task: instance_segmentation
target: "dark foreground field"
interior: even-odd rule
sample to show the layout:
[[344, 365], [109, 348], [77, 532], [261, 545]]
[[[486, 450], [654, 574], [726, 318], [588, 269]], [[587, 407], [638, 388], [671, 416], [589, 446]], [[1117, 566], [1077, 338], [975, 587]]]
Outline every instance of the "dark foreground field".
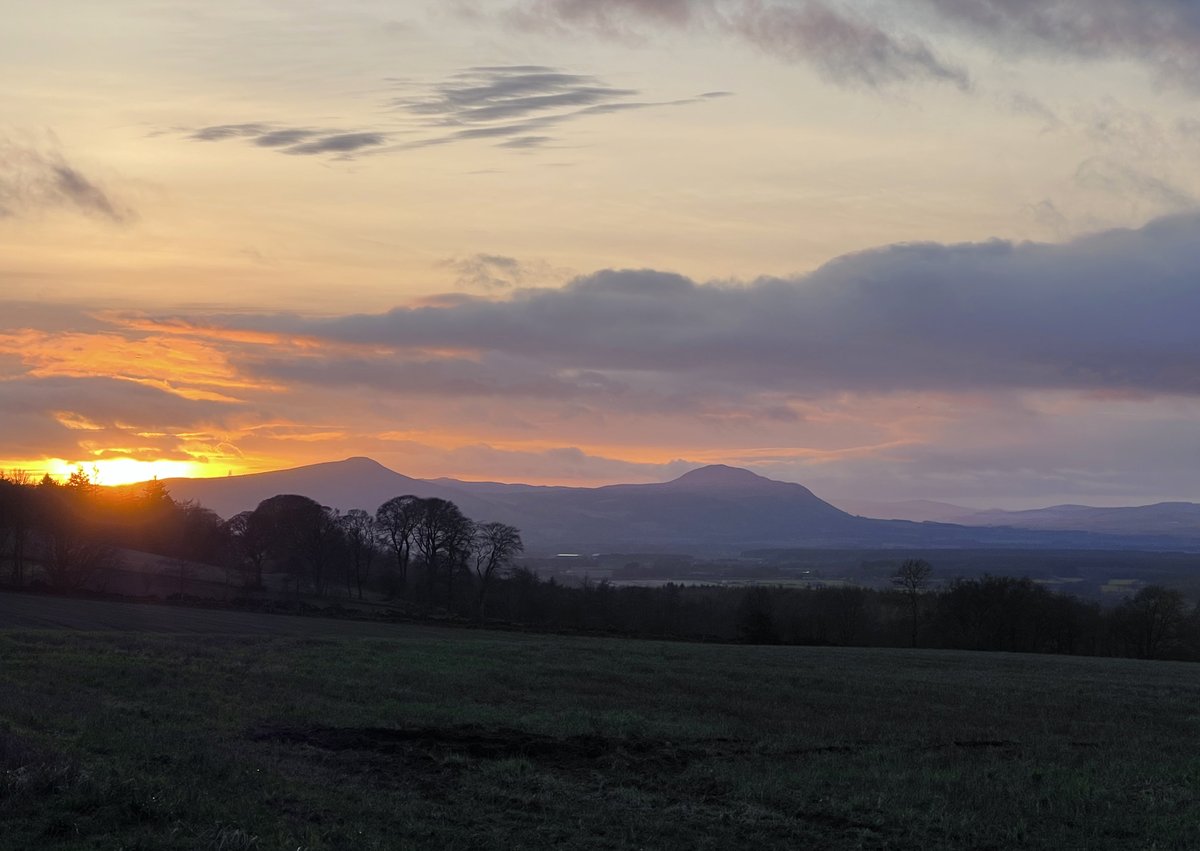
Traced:
[[[295, 631], [314, 621], [247, 616], [279, 634], [221, 635], [247, 626], [235, 613], [204, 613], [206, 628], [173, 634], [57, 630], [0, 631], [0, 845], [5, 848], [279, 849], [462, 848], [1200, 848], [1200, 667], [1167, 663], [941, 652], [712, 646], [388, 627], [394, 639], [371, 633], [383, 625], [338, 625], [347, 635], [308, 637]], [[60, 626], [88, 626], [77, 608], [47, 616]], [[189, 611], [141, 614], [151, 629]], [[95, 627], [110, 629], [113, 609], [97, 603]]]

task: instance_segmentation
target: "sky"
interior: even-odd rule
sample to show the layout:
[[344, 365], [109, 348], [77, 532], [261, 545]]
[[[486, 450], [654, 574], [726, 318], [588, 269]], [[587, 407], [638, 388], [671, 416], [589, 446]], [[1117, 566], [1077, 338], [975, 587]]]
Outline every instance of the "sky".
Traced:
[[108, 484], [175, 475], [224, 476], [365, 455], [410, 476], [586, 485], [667, 480], [703, 463], [726, 463], [808, 486], [827, 498], [938, 499], [976, 507], [1024, 508], [1072, 501], [1100, 506], [1200, 499], [1200, 6], [1184, 0], [268, 0], [0, 1], [0, 468], [61, 475], [80, 466]]

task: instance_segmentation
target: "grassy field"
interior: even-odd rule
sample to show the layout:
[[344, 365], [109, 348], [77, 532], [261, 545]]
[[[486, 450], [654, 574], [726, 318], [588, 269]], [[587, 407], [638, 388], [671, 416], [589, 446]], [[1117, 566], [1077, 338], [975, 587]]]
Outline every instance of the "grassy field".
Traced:
[[[998, 848], [1200, 848], [1200, 667], [1166, 663], [919, 651], [733, 647], [341, 624], [342, 635], [307, 635], [295, 629], [324, 621], [260, 616], [273, 634], [237, 635], [240, 613], [215, 612], [202, 629], [142, 633], [69, 629], [0, 631], [0, 848], [208, 849], [585, 848]], [[74, 626], [88, 625], [76, 608]]]

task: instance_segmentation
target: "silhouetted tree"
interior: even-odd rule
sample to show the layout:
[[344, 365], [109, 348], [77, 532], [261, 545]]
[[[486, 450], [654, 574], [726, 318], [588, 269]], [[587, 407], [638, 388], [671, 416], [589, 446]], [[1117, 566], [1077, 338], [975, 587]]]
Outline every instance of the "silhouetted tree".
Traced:
[[[362, 599], [363, 584], [366, 579], [376, 551], [377, 529], [375, 519], [367, 512], [360, 509], [351, 509], [341, 517], [341, 525], [352, 567], [358, 598]], [[347, 590], [349, 595], [351, 572], [347, 570]]]
[[410, 494], [393, 498], [382, 504], [377, 510], [375, 517], [377, 533], [391, 553], [395, 561], [401, 597], [406, 594], [414, 535], [423, 510], [423, 500]]
[[916, 648], [918, 635], [920, 596], [926, 587], [932, 571], [931, 565], [923, 559], [906, 559], [891, 578], [893, 583], [907, 599], [909, 604], [911, 621], [911, 646]]
[[252, 580], [248, 578], [245, 584], [253, 589], [260, 590], [264, 588], [263, 579], [264, 568], [271, 554], [274, 545], [273, 530], [265, 515], [255, 511], [244, 511], [229, 519], [225, 525], [226, 531], [232, 540], [240, 562], [249, 569]]
[[1136, 655], [1142, 658], [1158, 658], [1168, 653], [1179, 640], [1181, 631], [1186, 621], [1186, 600], [1181, 592], [1158, 585], [1150, 585], [1142, 589], [1132, 598], [1121, 605], [1117, 613], [1118, 623], [1131, 641]]
[[453, 502], [437, 498], [420, 499], [420, 510], [413, 536], [413, 542], [423, 561], [426, 573], [426, 597], [431, 603], [435, 598], [438, 575], [444, 570], [447, 576], [448, 602], [452, 605], [453, 574], [462, 564], [468, 551], [471, 531], [471, 522]]
[[477, 582], [475, 609], [476, 618], [482, 621], [486, 596], [491, 581], [502, 574], [510, 567], [514, 558], [524, 550], [519, 530], [513, 526], [497, 522], [490, 522], [476, 525], [471, 541], [474, 571]]
[[43, 571], [50, 586], [58, 591], [75, 591], [84, 587], [100, 572], [114, 568], [118, 562], [115, 550], [102, 539], [94, 521], [97, 487], [82, 470], [76, 470], [64, 485], [59, 485], [47, 476], [38, 487], [36, 493], [36, 525], [39, 535]]
[[737, 618], [737, 631], [739, 640], [752, 644], [779, 644], [779, 636], [774, 621], [774, 607], [770, 589], [763, 587], [754, 587], [746, 590], [738, 607]]
[[300, 579], [306, 575], [310, 578], [317, 595], [323, 594], [340, 542], [340, 528], [333, 512], [310, 498], [298, 495], [277, 495], [261, 502], [255, 510], [270, 531], [272, 555], [296, 578], [298, 591]]
[[11, 566], [11, 580], [18, 587], [24, 586], [26, 549], [33, 520], [35, 492], [28, 475], [23, 470], [0, 475], [0, 563], [7, 555]]

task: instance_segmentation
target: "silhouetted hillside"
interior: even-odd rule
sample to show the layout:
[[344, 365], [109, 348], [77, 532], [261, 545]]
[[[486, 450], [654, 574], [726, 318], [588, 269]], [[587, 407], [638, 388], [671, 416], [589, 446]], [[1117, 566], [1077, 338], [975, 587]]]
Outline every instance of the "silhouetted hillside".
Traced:
[[401, 475], [367, 458], [352, 459], [269, 473], [209, 480], [170, 479], [166, 484], [175, 499], [193, 499], [227, 517], [280, 493], [301, 493], [333, 508], [373, 510], [391, 497], [406, 494], [452, 500], [474, 520], [506, 522], [521, 529], [528, 553], [627, 551], [730, 555], [750, 549], [794, 547], [904, 547], [931, 548], [1011, 547], [1047, 548], [1174, 549], [1192, 545], [1186, 539], [1158, 534], [1101, 535], [1090, 531], [1058, 531], [997, 526], [972, 526], [871, 519], [853, 516], [822, 500], [802, 485], [772, 480], [742, 469], [719, 465], [698, 468], [670, 482], [583, 488], [459, 481], [451, 479], [421, 480]]
[[1026, 511], [988, 511], [971, 513], [961, 521], [980, 526], [1006, 526], [1029, 529], [1046, 529], [1082, 531], [1121, 535], [1156, 535], [1192, 538], [1200, 537], [1200, 505], [1186, 502], [1166, 502], [1144, 506], [1100, 508], [1078, 505], [1062, 505]]
[[415, 479], [390, 470], [372, 459], [356, 457], [340, 461], [256, 474], [205, 479], [167, 479], [164, 483], [175, 500], [194, 500], [226, 518], [245, 510], [253, 510], [261, 501], [278, 494], [298, 494], [310, 497], [323, 505], [344, 510], [358, 508], [374, 512], [378, 506], [394, 496], [410, 494], [425, 498], [436, 497], [453, 501], [467, 514], [479, 520], [513, 522], [504, 505], [495, 505], [478, 496], [451, 488], [442, 483]]

